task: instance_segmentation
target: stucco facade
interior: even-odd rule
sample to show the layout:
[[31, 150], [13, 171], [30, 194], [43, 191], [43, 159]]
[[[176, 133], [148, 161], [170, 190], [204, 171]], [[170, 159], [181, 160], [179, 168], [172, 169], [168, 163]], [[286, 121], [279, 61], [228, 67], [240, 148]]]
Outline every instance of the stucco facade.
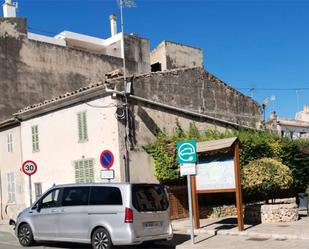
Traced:
[[[76, 175], [74, 162], [82, 160], [93, 160], [94, 176], [94, 181], [99, 182], [103, 181], [100, 177], [100, 171], [102, 168], [99, 158], [102, 151], [108, 149], [114, 153], [115, 159], [113, 167], [115, 174], [115, 178], [113, 181], [121, 181], [122, 179], [120, 168], [120, 161], [117, 118], [115, 118], [116, 102], [109, 97], [98, 99], [59, 110], [21, 122], [21, 130], [23, 154], [24, 160], [28, 159], [36, 162], [38, 166], [38, 171], [32, 178], [33, 184], [38, 183], [42, 183], [42, 190], [45, 191], [54, 184], [59, 184], [72, 183], [76, 182]], [[87, 140], [82, 142], [79, 141], [78, 119], [77, 114], [85, 111], [87, 122]], [[38, 125], [39, 143], [39, 150], [34, 152], [32, 148], [32, 140], [31, 127]], [[26, 189], [26, 196], [28, 196], [28, 190]]]
[[[37, 164], [38, 168], [37, 172], [31, 177], [32, 183], [32, 198], [35, 202], [38, 193], [36, 187], [39, 186], [42, 194], [55, 184], [59, 184], [74, 183], [80, 180], [76, 168], [76, 163], [86, 161], [91, 163], [93, 170], [85, 173], [86, 175], [93, 171], [93, 182], [107, 182], [101, 178], [101, 171], [103, 168], [100, 163], [100, 155], [102, 151], [107, 149], [113, 152], [114, 156], [114, 163], [112, 167], [115, 173], [115, 179], [110, 181], [122, 182], [124, 175], [123, 170], [120, 169], [122, 160], [119, 147], [118, 121], [115, 115], [117, 103], [118, 102], [109, 95], [92, 100], [86, 101], [78, 100], [78, 103], [72, 105], [67, 101], [66, 108], [60, 107], [51, 112], [37, 112], [32, 109], [30, 114], [25, 111], [21, 111], [16, 115], [20, 121], [20, 125], [18, 121], [15, 127], [4, 127], [0, 132], [0, 137], [2, 144], [0, 154], [1, 186], [2, 214], [1, 219], [15, 218], [19, 211], [30, 205], [29, 177], [21, 171], [22, 163], [27, 160], [32, 160]], [[87, 139], [80, 141], [79, 132], [78, 113], [86, 113], [86, 121]], [[8, 194], [8, 183], [7, 174], [14, 173], [14, 200], [10, 202]], [[13, 142], [12, 146], [13, 152], [7, 152], [7, 136], [12, 133]], [[37, 146], [34, 151], [33, 142], [33, 127], [37, 126], [37, 133], [38, 137]], [[55, 108], [57, 103], [52, 103]]]
[[0, 189], [0, 215], [1, 219], [8, 219], [14, 217], [19, 212], [25, 208], [25, 193], [24, 176], [21, 172], [22, 159], [21, 152], [21, 144], [20, 127], [17, 123], [12, 125], [8, 125], [5, 129], [0, 131], [0, 140], [1, 144], [0, 149], [0, 180], [1, 184]]

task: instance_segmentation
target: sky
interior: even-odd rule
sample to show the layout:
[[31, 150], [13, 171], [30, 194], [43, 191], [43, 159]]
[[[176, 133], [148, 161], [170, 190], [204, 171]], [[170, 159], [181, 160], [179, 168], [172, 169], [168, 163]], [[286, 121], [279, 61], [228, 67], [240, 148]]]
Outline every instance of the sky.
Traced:
[[[266, 108], [266, 117], [274, 109], [281, 118], [294, 118], [296, 112], [302, 110], [304, 105], [309, 105], [309, 0], [292, 0], [288, 1], [272, 0], [165, 0], [135, 0], [136, 7], [124, 9], [125, 33], [135, 33], [150, 40], [152, 49], [164, 40], [174, 41], [203, 49], [204, 63], [205, 69], [241, 92], [252, 97], [261, 104], [267, 98], [271, 99]], [[109, 15], [113, 13], [120, 16], [117, 0], [18, 0], [19, 7], [17, 15], [27, 17], [29, 31], [51, 36], [66, 30], [104, 38], [108, 38], [110, 34]]]

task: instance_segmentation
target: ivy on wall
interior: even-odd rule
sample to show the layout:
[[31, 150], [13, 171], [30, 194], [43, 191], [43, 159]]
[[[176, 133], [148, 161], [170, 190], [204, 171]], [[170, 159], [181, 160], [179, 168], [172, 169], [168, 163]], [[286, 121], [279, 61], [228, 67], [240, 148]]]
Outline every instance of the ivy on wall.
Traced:
[[187, 131], [183, 130], [178, 121], [176, 123], [175, 133], [171, 136], [166, 135], [164, 130], [157, 133], [157, 139], [154, 143], [148, 144], [144, 146], [145, 151], [151, 155], [154, 159], [155, 175], [159, 180], [166, 183], [173, 181], [173, 182], [182, 180], [179, 173], [179, 167], [176, 158], [176, 142], [193, 139], [199, 141], [215, 140], [237, 136], [241, 142], [240, 155], [240, 163], [242, 167], [255, 160], [266, 157], [275, 159], [286, 165], [291, 169], [293, 176], [294, 188], [298, 191], [304, 191], [309, 185], [309, 140], [292, 140], [285, 138], [281, 138], [266, 131], [236, 130], [221, 132], [214, 130], [199, 131], [193, 122]]

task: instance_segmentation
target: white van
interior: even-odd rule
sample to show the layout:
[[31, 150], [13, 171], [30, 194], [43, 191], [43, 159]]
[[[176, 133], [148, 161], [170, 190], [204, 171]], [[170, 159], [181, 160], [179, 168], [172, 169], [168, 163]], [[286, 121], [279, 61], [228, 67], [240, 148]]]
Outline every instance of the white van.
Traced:
[[128, 245], [139, 244], [146, 241], [163, 240], [169, 240], [173, 238], [173, 233], [169, 217], [169, 204], [167, 195], [163, 186], [158, 184], [138, 184], [120, 183], [76, 184], [55, 186], [47, 191], [32, 207], [26, 209], [18, 215], [16, 223], [16, 234], [22, 246], [31, 246], [36, 240], [76, 242], [83, 243], [91, 243], [94, 249], [106, 249], [110, 248], [114, 245]]

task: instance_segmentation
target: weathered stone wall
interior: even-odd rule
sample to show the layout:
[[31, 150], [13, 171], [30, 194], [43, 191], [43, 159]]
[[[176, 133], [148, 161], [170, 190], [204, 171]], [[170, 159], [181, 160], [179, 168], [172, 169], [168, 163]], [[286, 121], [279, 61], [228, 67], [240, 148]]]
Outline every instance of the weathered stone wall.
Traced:
[[[158, 182], [154, 174], [153, 160], [144, 150], [141, 146], [152, 142], [156, 139], [155, 135], [158, 130], [163, 130], [168, 134], [173, 134], [176, 129], [176, 122], [178, 122], [184, 130], [187, 130], [192, 122], [195, 122], [195, 124], [199, 130], [214, 129], [221, 131], [225, 130], [224, 126], [213, 123], [206, 119], [183, 114], [180, 112], [171, 111], [151, 105], [135, 101], [131, 102], [134, 116], [134, 131], [133, 129], [135, 144], [134, 149], [130, 151], [130, 170], [131, 180], [135, 182], [145, 181], [148, 182]], [[142, 175], [141, 172], [145, 172]]]
[[[125, 38], [125, 55], [126, 61], [136, 62], [136, 67], [134, 72], [137, 74], [147, 73], [150, 72], [150, 45], [149, 40], [139, 37], [135, 35], [126, 35]], [[133, 72], [132, 69], [131, 72]]]
[[247, 205], [244, 212], [245, 220], [248, 223], [258, 224], [259, 223], [280, 223], [296, 221], [299, 219], [298, 206], [296, 203], [296, 198], [289, 198], [287, 199], [277, 200], [272, 203], [268, 204], [251, 204]]
[[[27, 39], [27, 35], [26, 20], [22, 18], [0, 18], [0, 121], [10, 117], [12, 113], [31, 104], [40, 102], [46, 99], [50, 99], [66, 92], [75, 90], [87, 85], [92, 81], [104, 81], [106, 73], [122, 67], [122, 59], [105, 55], [98, 55], [69, 48]], [[128, 72], [137, 72], [139, 65], [134, 61], [128, 61], [127, 66]]]
[[206, 71], [202, 68], [183, 69], [173, 70], [166, 72], [142, 75], [133, 79], [133, 87], [135, 95], [151, 100], [183, 109], [211, 116], [211, 117], [255, 128], [259, 126], [262, 112], [260, 105], [249, 97], [237, 91]]
[[193, 47], [175, 43], [166, 41], [166, 65], [167, 69], [171, 69], [189, 67], [203, 67], [203, 54], [202, 49], [197, 48], [193, 48]]
[[203, 67], [203, 53], [202, 49], [196, 48], [189, 46], [173, 42], [167, 41], [163, 41], [151, 52], [150, 57], [151, 64], [157, 63], [157, 62], [161, 63], [161, 67], [162, 71], [174, 69], [178, 68], [197, 67]]
[[166, 51], [165, 42], [161, 42], [158, 46], [151, 51], [150, 56], [150, 62], [151, 64], [160, 63], [161, 65], [161, 70], [163, 71], [167, 69], [166, 66]]
[[[225, 120], [254, 128], [258, 127], [261, 116], [261, 109], [259, 105], [249, 97], [238, 92], [201, 68], [193, 68], [189, 69], [183, 69], [144, 75], [133, 78], [133, 94], [140, 97], [163, 104]], [[130, 153], [130, 163], [131, 181], [137, 181], [144, 180], [146, 173], [141, 176], [141, 172], [147, 172], [147, 180], [155, 182], [153, 163], [150, 158], [144, 151], [142, 146], [151, 142], [155, 141], [155, 135], [158, 130], [164, 131], [168, 134], [174, 134], [177, 120], [185, 131], [189, 127], [190, 123], [194, 122], [199, 130], [214, 129], [221, 131], [233, 128], [233, 126], [225, 123], [216, 121], [210, 118], [203, 117], [163, 107], [137, 100], [130, 99], [134, 122], [133, 129], [135, 146]], [[118, 79], [111, 82], [111, 84], [116, 84], [121, 92], [123, 86], [122, 79]]]

